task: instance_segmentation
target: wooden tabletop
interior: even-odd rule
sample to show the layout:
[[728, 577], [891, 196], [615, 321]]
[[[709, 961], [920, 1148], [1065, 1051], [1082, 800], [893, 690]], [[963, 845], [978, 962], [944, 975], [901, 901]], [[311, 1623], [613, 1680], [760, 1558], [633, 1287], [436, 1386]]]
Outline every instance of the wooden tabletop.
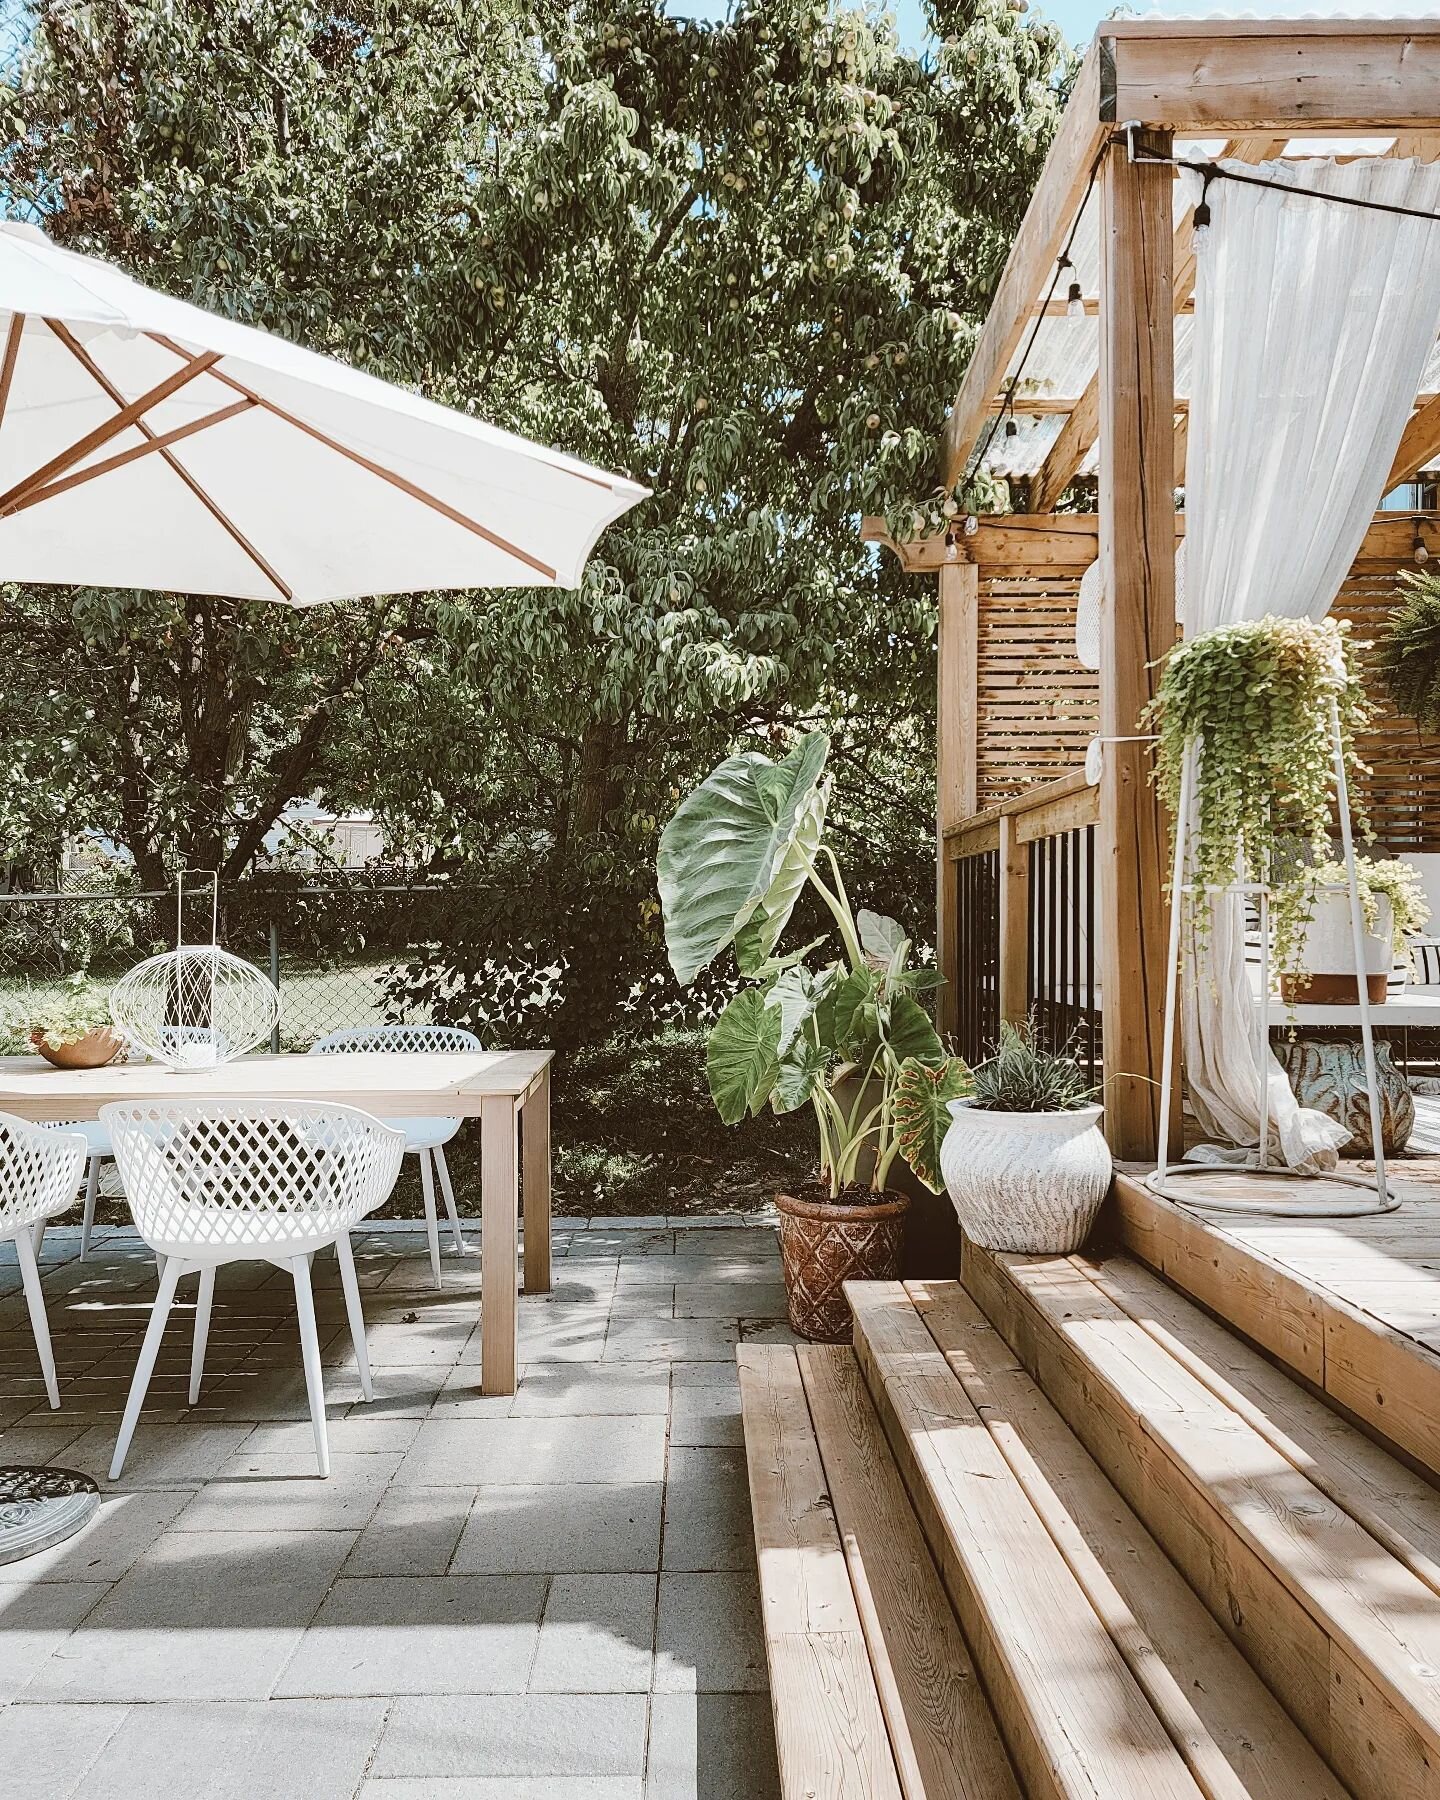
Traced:
[[155, 1062], [115, 1063], [91, 1070], [61, 1071], [37, 1056], [0, 1056], [0, 1110], [35, 1121], [94, 1119], [102, 1106], [113, 1102], [218, 1099], [224, 1100], [283, 1099], [352, 1104], [383, 1117], [462, 1117], [479, 1115], [486, 1099], [509, 1098], [522, 1102], [540, 1085], [553, 1056], [550, 1050], [463, 1053], [355, 1052], [312, 1056], [268, 1053], [248, 1056], [209, 1070], [174, 1071]]

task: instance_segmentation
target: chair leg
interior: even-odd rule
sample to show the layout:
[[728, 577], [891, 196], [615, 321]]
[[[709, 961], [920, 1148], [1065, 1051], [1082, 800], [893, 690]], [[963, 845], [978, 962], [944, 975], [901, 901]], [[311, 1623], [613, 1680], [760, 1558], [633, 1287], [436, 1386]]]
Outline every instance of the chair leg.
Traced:
[[17, 1232], [15, 1240], [23, 1287], [51, 1409], [58, 1409], [60, 1404], [55, 1363], [48, 1328], [44, 1296], [31, 1231], [27, 1228]]
[[100, 1167], [102, 1159], [100, 1155], [94, 1153], [88, 1161], [85, 1187], [80, 1254], [80, 1261], [87, 1259], [95, 1215]]
[[177, 1283], [187, 1267], [180, 1257], [172, 1255], [164, 1260], [159, 1286], [133, 1378], [109, 1472], [111, 1481], [119, 1478], [143, 1404], [175, 1294]]
[[311, 1413], [319, 1474], [323, 1479], [329, 1476], [329, 1454], [319, 1344], [311, 1285], [309, 1258], [298, 1255], [290, 1264], [294, 1281], [307, 1392]]
[[43, 1251], [43, 1247], [49, 1220], [41, 1219], [32, 1227], [31, 1238], [35, 1255], [38, 1261]]
[[211, 1265], [201, 1269], [194, 1326], [188, 1402], [192, 1407], [199, 1401], [208, 1334], [210, 1324], [216, 1273], [215, 1265]]
[[419, 1158], [428, 1245], [434, 1284], [438, 1290], [442, 1285], [433, 1170], [430, 1150], [426, 1149], [419, 1152]]
[[367, 1402], [374, 1398], [365, 1334], [365, 1325], [349, 1234], [342, 1233], [336, 1240], [336, 1249], [351, 1336], [356, 1358], [362, 1395]]
[[463, 1238], [447, 1161], [443, 1147], [437, 1146], [433, 1152], [435, 1164], [445, 1205], [452, 1231], [456, 1253], [463, 1256], [467, 1253], [467, 1247]]

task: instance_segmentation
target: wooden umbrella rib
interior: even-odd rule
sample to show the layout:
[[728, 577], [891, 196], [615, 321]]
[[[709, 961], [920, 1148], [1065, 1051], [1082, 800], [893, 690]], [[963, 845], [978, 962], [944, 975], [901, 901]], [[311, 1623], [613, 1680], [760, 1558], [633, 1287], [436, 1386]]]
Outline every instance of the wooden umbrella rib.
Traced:
[[[558, 579], [555, 569], [394, 471], [368, 458], [297, 417], [226, 372], [216, 370], [215, 377], [239, 393], [252, 399], [273, 416], [297, 429], [465, 529], [554, 582]], [[153, 340], [179, 356], [187, 354], [181, 345], [161, 334], [149, 333]]]
[[[293, 600], [293, 591], [275, 571], [261, 553], [245, 536], [169, 449], [157, 446], [159, 455], [239, 547], [274, 586], [284, 600]], [[126, 404], [121, 393], [79, 343], [62, 327], [53, 327], [72, 353], [106, 394], [120, 407]], [[226, 381], [226, 376], [214, 365], [218, 362], [219, 352], [206, 352], [206, 370], [214, 380]], [[158, 435], [142, 418], [133, 420], [138, 431], [153, 443]], [[0, 507], [4, 504], [6, 497], [0, 497]]]
[[147, 440], [124, 451], [51, 482], [42, 488], [29, 491], [6, 507], [0, 507], [0, 515], [17, 513], [142, 458], [154, 454], [231, 418], [255, 410], [256, 402], [243, 398], [228, 406]]
[[3, 425], [11, 389], [26, 317], [24, 313], [14, 312], [7, 334], [3, 360], [0, 364], [0, 425]]
[[[0, 496], [0, 514], [30, 490], [39, 488], [133, 425], [143, 433], [147, 431], [142, 416], [211, 368], [218, 359], [216, 351], [188, 359], [185, 366], [128, 403], [118, 389], [102, 379], [101, 384], [118, 409], [116, 414], [49, 459]], [[96, 379], [101, 379], [96, 365], [70, 330], [59, 320], [45, 319], [50, 330]]]

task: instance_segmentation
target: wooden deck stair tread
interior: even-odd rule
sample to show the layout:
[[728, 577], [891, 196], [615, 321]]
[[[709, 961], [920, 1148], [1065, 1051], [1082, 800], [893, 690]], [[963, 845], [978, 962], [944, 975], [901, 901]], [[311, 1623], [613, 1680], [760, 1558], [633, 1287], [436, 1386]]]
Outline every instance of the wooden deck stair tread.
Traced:
[[856, 1351], [903, 1475], [1030, 1800], [1192, 1800], [1205, 1793], [1161, 1723], [1151, 1703], [903, 1288], [897, 1283], [865, 1283], [852, 1286]]
[[1178, 1295], [1165, 1304], [1165, 1318], [1142, 1322], [1114, 1297], [1123, 1290], [1138, 1313], [1147, 1302], [1141, 1271], [1124, 1257], [1089, 1266], [1079, 1260], [994, 1257], [967, 1247], [964, 1276], [967, 1288], [1285, 1705], [1355, 1793], [1382, 1800], [1440, 1792], [1440, 1603], [1427, 1579], [1440, 1525], [1440, 1495], [1427, 1500], [1422, 1485], [1340, 1419], [1322, 1432], [1301, 1391], [1276, 1370], [1263, 1378], [1237, 1352], [1221, 1355], [1212, 1323]]
[[1235, 1647], [963, 1288], [955, 1283], [915, 1283], [908, 1290], [924, 1321], [1132, 1671], [1209, 1797], [1247, 1796], [1249, 1800], [1344, 1800], [1346, 1791]]
[[1015, 1780], [968, 1652], [908, 1503], [850, 1350], [743, 1345], [737, 1348], [753, 1513], [782, 1788], [787, 1800], [1019, 1800]]

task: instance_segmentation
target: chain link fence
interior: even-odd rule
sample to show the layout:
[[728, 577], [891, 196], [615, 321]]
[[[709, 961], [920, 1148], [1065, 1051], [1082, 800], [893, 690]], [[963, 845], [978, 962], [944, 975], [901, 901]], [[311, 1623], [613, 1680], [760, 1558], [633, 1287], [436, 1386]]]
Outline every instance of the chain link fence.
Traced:
[[402, 885], [286, 886], [241, 885], [215, 896], [208, 887], [176, 892], [75, 887], [53, 892], [0, 894], [0, 1022], [7, 1051], [26, 1050], [32, 1019], [63, 996], [79, 977], [102, 990], [140, 960], [174, 948], [178, 942], [207, 943], [214, 932], [221, 946], [267, 971], [280, 990], [283, 1009], [274, 1047], [302, 1051], [334, 1029], [393, 1022], [432, 1022], [434, 1007], [413, 993], [416, 972], [429, 964], [443, 939], [443, 917], [464, 902], [455, 890]]

